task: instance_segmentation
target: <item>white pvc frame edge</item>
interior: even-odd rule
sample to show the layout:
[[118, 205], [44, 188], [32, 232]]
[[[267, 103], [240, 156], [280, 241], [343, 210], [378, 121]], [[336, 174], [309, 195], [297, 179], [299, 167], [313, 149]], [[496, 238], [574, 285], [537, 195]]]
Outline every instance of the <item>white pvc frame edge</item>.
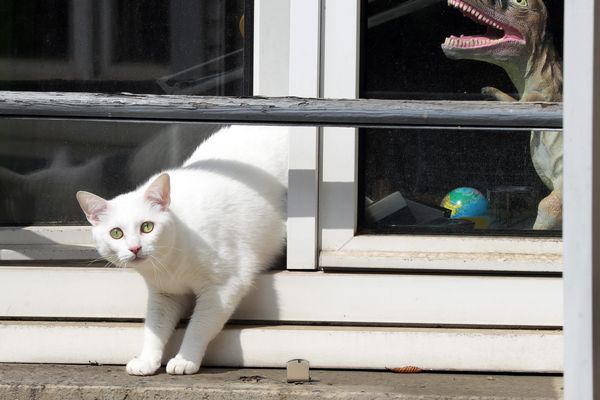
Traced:
[[[319, 230], [320, 250], [337, 250], [354, 237], [357, 218], [357, 192], [358, 130], [354, 128], [331, 127], [323, 129], [320, 156], [321, 168], [319, 186]], [[359, 94], [359, 52], [360, 0], [324, 0], [322, 67], [322, 77], [323, 97], [328, 98], [357, 98]]]
[[[320, 127], [289, 127], [290, 141], [289, 166], [287, 236], [287, 260], [286, 265], [288, 270], [313, 270], [317, 268], [318, 153]], [[289, 49], [289, 95], [315, 98], [319, 96], [321, 21], [321, 0], [290, 0]]]
[[[288, 321], [317, 323], [423, 325], [533, 327], [560, 327], [562, 323], [562, 283], [559, 277], [551, 277], [420, 275], [305, 272], [278, 271], [264, 273], [258, 277], [252, 291], [240, 304], [233, 319], [251, 321]], [[143, 319], [146, 311], [147, 289], [140, 275], [131, 270], [114, 268], [41, 267], [0, 267], [0, 319], [93, 319], [110, 320]], [[305, 295], [310, 287], [310, 296]], [[360, 296], [355, 294], [360, 287]]]
[[564, 275], [565, 311], [565, 400], [600, 399], [600, 309], [598, 305], [600, 301], [600, 106], [600, 5], [595, 0], [565, 0], [565, 53], [564, 120], [564, 207], [565, 269]]
[[[319, 97], [320, 30], [321, 0], [255, 0], [254, 54], [254, 95], [273, 96], [284, 96]], [[287, 270], [314, 270], [317, 266], [317, 212], [318, 184], [317, 180], [319, 128], [315, 127], [288, 127], [290, 136], [287, 238]]]
[[[303, 358], [310, 360], [311, 368], [382, 369], [407, 365], [416, 365], [425, 370], [557, 373], [562, 372], [562, 332], [558, 331], [401, 328], [321, 327], [281, 326], [265, 327], [237, 326], [227, 326], [210, 344], [203, 365], [230, 367], [261, 367], [282, 368], [289, 359]], [[0, 348], [0, 359], [4, 362], [37, 363], [124, 364], [136, 355], [142, 341], [143, 328], [141, 323], [102, 323], [32, 322], [0, 321], [0, 335], [3, 344]], [[183, 330], [179, 328], [167, 347], [164, 362], [174, 355], [183, 336]]]
[[329, 268], [414, 269], [423, 270], [427, 269], [446, 270], [474, 270], [528, 272], [548, 272], [559, 273], [563, 271], [562, 248], [562, 239], [532, 238], [480, 237], [380, 235], [361, 235], [351, 237], [337, 250], [321, 250], [320, 255], [320, 265], [325, 269]]
[[254, 0], [254, 32], [253, 55], [253, 94], [265, 96], [287, 96], [289, 73], [289, 51], [290, 0]]

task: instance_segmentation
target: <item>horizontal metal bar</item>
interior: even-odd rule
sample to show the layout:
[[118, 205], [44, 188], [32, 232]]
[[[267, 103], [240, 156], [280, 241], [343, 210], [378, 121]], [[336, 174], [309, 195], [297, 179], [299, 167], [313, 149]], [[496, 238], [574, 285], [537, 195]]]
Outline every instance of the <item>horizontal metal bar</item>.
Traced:
[[255, 97], [251, 98], [183, 96], [161, 95], [72, 93], [68, 92], [18, 92], [0, 91], [0, 116], [10, 117], [66, 118], [89, 119], [138, 119], [164, 121], [278, 124], [286, 125], [376, 127], [429, 125], [433, 126], [558, 128], [562, 128], [562, 103], [511, 103], [480, 101], [423, 101], [360, 99], [356, 100], [343, 99], [273, 98]]

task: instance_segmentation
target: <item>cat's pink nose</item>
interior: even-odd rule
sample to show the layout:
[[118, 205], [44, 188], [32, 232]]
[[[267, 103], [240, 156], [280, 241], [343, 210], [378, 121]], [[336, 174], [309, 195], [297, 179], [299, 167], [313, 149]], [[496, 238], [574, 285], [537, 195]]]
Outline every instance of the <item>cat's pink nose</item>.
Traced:
[[140, 250], [141, 250], [141, 246], [134, 246], [130, 248], [129, 247], [129, 252], [130, 250], [133, 254], [137, 255]]

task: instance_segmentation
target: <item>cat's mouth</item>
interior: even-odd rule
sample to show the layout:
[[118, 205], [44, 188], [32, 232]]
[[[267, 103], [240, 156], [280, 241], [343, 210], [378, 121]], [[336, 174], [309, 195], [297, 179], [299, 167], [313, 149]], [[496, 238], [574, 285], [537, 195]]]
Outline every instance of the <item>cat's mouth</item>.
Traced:
[[147, 258], [146, 256], [142, 255], [135, 255], [132, 260], [128, 261], [130, 262], [135, 263], [140, 263], [146, 260]]
[[137, 265], [141, 264], [147, 260], [147, 256], [143, 255], [131, 255], [130, 257], [122, 258], [118, 262], [120, 267], [124, 267], [125, 268], [133, 265]]

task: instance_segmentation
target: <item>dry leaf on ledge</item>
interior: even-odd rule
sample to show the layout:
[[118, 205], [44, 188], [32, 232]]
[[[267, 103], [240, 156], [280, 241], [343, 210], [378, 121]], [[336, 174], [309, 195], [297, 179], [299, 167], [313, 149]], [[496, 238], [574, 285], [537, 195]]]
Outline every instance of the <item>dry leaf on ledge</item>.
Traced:
[[421, 373], [423, 370], [421, 368], [414, 366], [403, 366], [405, 367], [393, 368], [386, 368], [389, 370], [395, 373], [403, 374], [416, 373]]

